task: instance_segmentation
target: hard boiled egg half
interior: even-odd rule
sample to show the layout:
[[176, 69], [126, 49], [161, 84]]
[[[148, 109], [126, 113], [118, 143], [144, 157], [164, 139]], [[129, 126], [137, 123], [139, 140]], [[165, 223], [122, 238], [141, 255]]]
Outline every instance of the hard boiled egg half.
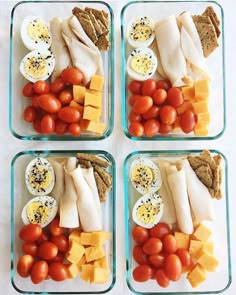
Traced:
[[48, 195], [52, 190], [54, 186], [55, 182], [55, 176], [53, 168], [50, 162], [46, 159], [41, 157], [34, 158], [36, 159], [31, 160], [26, 169], [25, 176], [26, 185], [29, 191], [32, 195], [41, 196]]
[[23, 223], [26, 224], [32, 223], [33, 224], [37, 224], [41, 226], [42, 228], [46, 226], [53, 220], [56, 215], [58, 210], [58, 206], [57, 201], [53, 198], [49, 196], [39, 196], [30, 200], [24, 207], [21, 214]]
[[162, 181], [161, 173], [158, 166], [152, 162], [152, 161], [145, 157], [137, 157], [137, 158], [133, 160], [130, 166], [130, 179], [133, 186], [138, 192], [142, 194], [153, 193], [155, 192], [161, 187]]
[[130, 77], [135, 80], [142, 81], [146, 80], [154, 75], [157, 69], [158, 62], [155, 54], [150, 48], [146, 47], [140, 47], [133, 50], [127, 60], [127, 72]]
[[21, 37], [24, 44], [29, 50], [40, 49], [47, 49], [51, 46], [52, 38], [51, 33], [49, 27], [43, 19], [37, 16], [27, 16], [23, 21], [21, 27]]
[[136, 224], [146, 228], [151, 228], [157, 224], [162, 216], [163, 212], [163, 206], [164, 208], [163, 202], [161, 196], [155, 193], [151, 193], [143, 196], [137, 200], [133, 208], [132, 215], [133, 220]]

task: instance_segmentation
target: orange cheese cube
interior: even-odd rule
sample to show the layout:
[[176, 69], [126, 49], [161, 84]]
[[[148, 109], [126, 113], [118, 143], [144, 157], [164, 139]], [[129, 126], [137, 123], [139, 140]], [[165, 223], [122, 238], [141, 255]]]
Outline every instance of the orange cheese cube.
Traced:
[[214, 272], [219, 263], [217, 259], [211, 254], [204, 249], [201, 249], [195, 256], [196, 261], [201, 265], [208, 271], [210, 272]]
[[97, 108], [101, 108], [102, 104], [102, 97], [100, 93], [98, 92], [96, 92], [97, 94], [89, 92], [90, 91], [86, 91], [85, 94], [84, 102], [84, 106], [91, 106]]
[[76, 264], [71, 264], [66, 268], [68, 269], [69, 277], [69, 278], [73, 278], [77, 277], [79, 270]]
[[208, 273], [206, 269], [199, 264], [197, 263], [188, 274], [187, 277], [187, 279], [190, 283], [193, 288], [195, 288], [200, 284], [207, 279]]
[[81, 114], [82, 116], [83, 114], [84, 105], [83, 107], [82, 105], [78, 103], [73, 100], [72, 100], [69, 105], [72, 107], [73, 107], [79, 110]]
[[100, 113], [99, 109], [89, 106], [85, 106], [84, 109], [83, 115], [83, 119], [90, 120], [95, 122], [99, 122]]
[[94, 270], [94, 266], [89, 264], [86, 264], [82, 265], [82, 271], [80, 275], [80, 278], [84, 280], [85, 281], [90, 283], [92, 278], [94, 275], [93, 276]]
[[96, 246], [100, 246], [104, 244], [106, 240], [110, 239], [110, 233], [108, 233], [103, 231], [100, 231], [96, 232], [92, 232], [91, 235], [91, 245]]
[[90, 87], [89, 88], [94, 90], [101, 91], [102, 91], [104, 83], [104, 77], [99, 75], [95, 75], [93, 76], [92, 76], [90, 84]]
[[194, 100], [195, 94], [195, 90], [194, 86], [185, 86], [187, 87], [183, 87], [181, 88], [184, 98], [185, 101], [190, 101]]
[[196, 240], [191, 239], [190, 241], [189, 250], [190, 255], [193, 256], [202, 248], [202, 241]]
[[210, 237], [212, 233], [210, 229], [202, 223], [200, 223], [194, 231], [192, 235], [195, 239], [202, 241], [207, 241]]
[[70, 245], [67, 257], [66, 257], [69, 262], [76, 264], [78, 264], [80, 260], [85, 252], [85, 248], [80, 244], [73, 240], [72, 240]]
[[83, 255], [77, 264], [77, 266], [80, 272], [82, 269], [82, 265], [86, 264], [86, 259], [85, 255]]
[[73, 85], [73, 95], [74, 101], [78, 103], [83, 104], [85, 95], [86, 87], [81, 85]]
[[80, 243], [81, 230], [73, 230], [69, 235], [69, 241], [71, 242], [73, 240], [77, 242], [78, 243]]
[[81, 126], [82, 130], [85, 130], [96, 133], [100, 135], [102, 135], [103, 134], [105, 129], [106, 129], [106, 127], [105, 123], [101, 122], [95, 122], [88, 120], [83, 119], [82, 121], [81, 119]]
[[195, 91], [195, 97], [201, 99], [205, 100], [206, 99], [209, 97], [209, 80], [200, 80], [196, 81], [194, 85]]
[[198, 128], [195, 127], [194, 130], [194, 135], [197, 136], [207, 136], [208, 134], [208, 126], [201, 126]]
[[177, 114], [179, 115], [183, 113], [187, 110], [193, 110], [193, 107], [192, 102], [188, 101], [186, 101], [178, 108], [177, 109]]
[[91, 245], [91, 239], [92, 233], [86, 232], [82, 232], [81, 235], [81, 244], [84, 245]]
[[102, 258], [105, 256], [105, 252], [104, 252], [103, 248], [94, 246], [89, 247], [85, 248], [85, 253], [86, 261], [88, 262]]
[[204, 101], [196, 101], [198, 102], [194, 102], [193, 105], [194, 113], [196, 114], [200, 113], [204, 113], [208, 112], [208, 102]]
[[189, 244], [190, 238], [188, 234], [180, 232], [175, 232], [174, 236], [175, 236], [177, 243], [177, 247], [180, 248], [189, 249]]
[[109, 278], [109, 274], [108, 270], [103, 268], [97, 267], [95, 267], [93, 273], [92, 280], [91, 278], [91, 283], [100, 284], [102, 284], [107, 282]]
[[198, 113], [197, 116], [197, 122], [205, 122], [207, 124], [211, 123], [210, 122], [210, 113], [208, 112], [204, 112], [206, 113]]
[[107, 258], [105, 256], [102, 258], [98, 259], [94, 261], [94, 266], [99, 267], [106, 269], [108, 269], [108, 265]]

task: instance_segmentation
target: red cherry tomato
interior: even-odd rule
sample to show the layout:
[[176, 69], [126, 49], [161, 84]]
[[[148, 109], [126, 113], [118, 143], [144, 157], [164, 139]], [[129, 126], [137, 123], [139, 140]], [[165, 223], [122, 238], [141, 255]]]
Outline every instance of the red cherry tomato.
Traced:
[[184, 99], [181, 89], [180, 89], [176, 87], [173, 87], [169, 89], [167, 93], [167, 100], [169, 104], [175, 108], [177, 108], [181, 106], [183, 104], [184, 100]]
[[139, 95], [134, 94], [136, 95], [131, 95], [128, 101], [129, 105], [132, 106], [133, 106], [135, 101], [143, 96]]
[[131, 93], [134, 94], [141, 94], [142, 82], [134, 80], [132, 81], [128, 84], [128, 88]]
[[41, 120], [40, 119], [36, 119], [33, 123], [33, 127], [36, 132], [41, 133], [42, 133], [41, 122]]
[[149, 254], [148, 259], [149, 263], [155, 267], [159, 268], [163, 266], [164, 264], [165, 259], [165, 255], [161, 253], [158, 254], [150, 255]]
[[58, 254], [53, 258], [49, 260], [48, 259], [48, 263], [57, 262], [61, 262], [62, 263], [63, 262], [65, 258], [65, 254], [60, 252], [58, 252]]
[[84, 78], [84, 76], [82, 72], [79, 69], [75, 68], [65, 68], [61, 73], [61, 77], [63, 81], [63, 82], [74, 85], [79, 85], [83, 82]]
[[128, 131], [129, 129], [129, 133], [133, 136], [137, 137], [141, 137], [142, 136], [144, 132], [144, 128], [142, 124], [139, 122], [131, 122]]
[[36, 242], [25, 242], [22, 246], [22, 251], [24, 254], [28, 254], [34, 257], [36, 257], [38, 253], [38, 244], [37, 246]]
[[174, 123], [177, 117], [177, 112], [175, 108], [169, 105], [165, 105], [161, 108], [160, 113], [160, 118], [162, 122], [162, 123], [170, 125]]
[[64, 230], [64, 228], [59, 226], [59, 218], [57, 217], [56, 216], [50, 224], [50, 231], [53, 236], [59, 236], [63, 234]]
[[151, 237], [151, 238], [148, 239], [143, 245], [143, 250], [146, 254], [151, 255], [159, 254], [162, 250], [163, 246], [162, 241], [160, 239]]
[[65, 122], [59, 119], [58, 118], [55, 122], [55, 130], [54, 130], [56, 134], [61, 135], [65, 134], [67, 132], [68, 128], [68, 123]]
[[69, 244], [68, 240], [65, 235], [61, 234], [63, 235], [55, 236], [51, 236], [51, 240], [57, 247], [60, 252], [66, 252], [68, 250]]
[[138, 99], [134, 101], [136, 102], [134, 102], [132, 110], [137, 114], [141, 114], [145, 113], [152, 107], [153, 103], [153, 101], [151, 97], [149, 96], [142, 96]]
[[71, 91], [66, 89], [62, 91], [59, 94], [58, 98], [61, 102], [62, 105], [67, 105], [72, 101], [73, 97], [73, 95]]
[[144, 252], [141, 245], [136, 245], [135, 247], [134, 245], [133, 252], [133, 257], [135, 261], [139, 264], [148, 264], [148, 255], [145, 253]]
[[33, 88], [34, 84], [31, 82], [27, 82], [29, 83], [25, 84], [22, 90], [22, 94], [26, 97], [30, 97], [34, 96], [35, 93]]
[[181, 262], [179, 258], [176, 254], [170, 254], [166, 256], [164, 268], [166, 274], [169, 278], [170, 280], [175, 281], [179, 280], [181, 275], [182, 267], [182, 266]]
[[170, 280], [163, 269], [159, 269], [158, 271], [157, 269], [156, 276], [156, 280], [159, 286], [164, 287], [162, 288], [167, 288], [169, 286]]
[[37, 108], [35, 109], [39, 108], [38, 101], [38, 95], [36, 94], [35, 96], [34, 94], [31, 98], [31, 105], [35, 108]]
[[23, 226], [20, 231], [19, 234], [20, 239], [27, 242], [33, 242], [35, 241], [41, 236], [42, 232], [42, 228], [37, 224], [30, 224]]
[[60, 77], [55, 80], [54, 81], [51, 85], [51, 92], [55, 94], [59, 93], [64, 89], [66, 85], [63, 81], [61, 77]]
[[168, 253], [175, 253], [177, 250], [177, 242], [175, 236], [172, 235], [172, 234], [169, 234], [165, 235], [162, 241], [163, 241], [164, 250]]
[[196, 121], [194, 113], [190, 110], [186, 110], [182, 115], [181, 113], [180, 120], [180, 126], [183, 132], [185, 133], [189, 133], [194, 130], [195, 124], [196, 126]]
[[43, 94], [38, 96], [38, 103], [41, 108], [46, 111], [50, 113], [56, 113], [60, 110], [61, 106], [61, 102], [55, 96], [51, 94]]
[[167, 90], [171, 87], [171, 83], [167, 80], [158, 80], [156, 83], [157, 90], [158, 89], [163, 89]]
[[76, 136], [75, 137], [80, 135], [82, 131], [81, 127], [79, 123], [71, 123], [70, 125], [69, 123], [68, 131], [72, 136]]
[[156, 89], [156, 84], [155, 80], [151, 79], [147, 79], [147, 80], [143, 82], [141, 91], [142, 95], [147, 96], [151, 96], [151, 98], [154, 93]]
[[48, 94], [50, 91], [50, 87], [49, 83], [48, 83], [45, 81], [39, 80], [35, 82], [33, 86], [33, 88], [35, 92], [36, 93], [41, 95], [42, 94]]
[[151, 279], [152, 275], [152, 269], [149, 265], [143, 264], [145, 265], [140, 265], [136, 267], [133, 271], [133, 277], [135, 281], [140, 282], [144, 282], [150, 279]]
[[148, 229], [145, 228], [140, 226], [135, 226], [132, 231], [132, 236], [135, 241], [139, 244], [142, 244], [147, 241], [149, 237], [149, 233]]
[[29, 106], [25, 108], [24, 111], [23, 116], [25, 121], [29, 122], [33, 122], [36, 118], [37, 114], [36, 110], [33, 106]]
[[29, 276], [33, 265], [34, 263], [34, 257], [28, 254], [26, 255], [21, 256], [17, 264], [17, 271], [20, 276], [24, 278]]
[[190, 265], [191, 261], [191, 257], [189, 251], [187, 249], [179, 248], [178, 250], [177, 248], [176, 254], [180, 259], [182, 266], [188, 267]]
[[67, 279], [68, 275], [67, 266], [60, 262], [52, 262], [49, 267], [49, 274], [50, 278], [54, 280], [55, 281], [62, 281], [66, 279]]
[[158, 106], [154, 105], [149, 109], [149, 110], [142, 115], [145, 120], [152, 119], [157, 119], [158, 115], [159, 115], [160, 109]]
[[151, 238], [152, 237], [157, 237], [155, 238], [163, 239], [163, 237], [171, 232], [171, 230], [168, 224], [164, 223], [159, 223], [153, 227], [149, 230]]
[[161, 122], [160, 125], [159, 133], [164, 135], [170, 133], [173, 129], [173, 125], [171, 125], [165, 124]]
[[31, 279], [34, 284], [38, 284], [45, 280], [47, 278], [48, 274], [48, 265], [46, 261], [42, 260], [41, 260], [37, 262], [33, 265], [31, 272]]
[[153, 137], [153, 136], [157, 135], [160, 127], [160, 123], [156, 120], [154, 119], [151, 119], [147, 120], [144, 124], [144, 132], [145, 136], [149, 137]]
[[155, 105], [161, 105], [166, 101], [167, 97], [167, 93], [165, 89], [157, 89], [154, 93], [152, 97], [153, 97], [153, 101]]
[[45, 241], [49, 241], [50, 239], [50, 235], [46, 230], [42, 229], [42, 233], [40, 237], [38, 238], [36, 242], [38, 246], [39, 245], [41, 244], [41, 243]]
[[42, 133], [47, 134], [52, 134], [54, 132], [55, 128], [55, 121], [51, 115], [49, 114], [48, 114], [44, 116], [43, 117], [41, 121], [41, 127]]
[[69, 106], [65, 106], [60, 109], [58, 113], [58, 118], [67, 123], [77, 123], [81, 118], [81, 114], [79, 110], [73, 107]]
[[129, 122], [140, 122], [142, 119], [142, 115], [134, 113], [132, 110], [129, 114], [128, 118]]
[[40, 257], [45, 260], [49, 260], [52, 259], [57, 256], [58, 250], [57, 246], [53, 243], [49, 241], [44, 241], [39, 245], [38, 252], [39, 257]]

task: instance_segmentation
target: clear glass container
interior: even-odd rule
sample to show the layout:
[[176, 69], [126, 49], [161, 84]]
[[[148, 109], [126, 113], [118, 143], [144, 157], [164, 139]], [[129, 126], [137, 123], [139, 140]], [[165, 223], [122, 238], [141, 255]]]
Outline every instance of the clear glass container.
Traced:
[[[211, 1], [131, 1], [124, 6], [121, 12], [120, 23], [121, 21], [121, 43], [122, 65], [122, 127], [125, 135], [134, 140], [208, 140], [215, 139], [221, 136], [225, 129], [225, 116], [226, 118], [225, 109], [225, 82], [224, 47], [224, 16], [222, 7], [217, 2]], [[129, 44], [127, 40], [127, 27], [131, 19], [132, 19], [138, 16], [147, 16], [152, 18], [155, 22], [165, 18], [171, 15], [177, 16], [185, 11], [189, 11], [191, 15], [195, 15], [202, 14], [207, 6], [212, 6], [217, 14], [220, 21], [220, 26], [221, 34], [219, 38], [219, 46], [206, 60], [207, 68], [211, 77], [210, 84], [209, 111], [211, 117], [207, 136], [196, 136], [191, 132], [187, 134], [177, 130], [164, 135], [161, 134], [151, 137], [144, 136], [136, 137], [130, 134], [128, 129], [129, 125], [128, 115], [131, 109], [129, 105], [128, 100], [131, 94], [128, 89], [128, 85], [131, 80], [127, 73], [127, 59], [133, 49]], [[163, 79], [156, 74], [152, 77], [156, 80]]]
[[[85, 140], [100, 140], [109, 136], [113, 130], [114, 118], [113, 107], [114, 109], [114, 35], [113, 12], [111, 7], [106, 3], [102, 1], [82, 1], [78, 2], [72, 1], [21, 1], [14, 6], [11, 13], [10, 46], [9, 77], [9, 126], [10, 130], [15, 137], [24, 140], [74, 140], [78, 141]], [[102, 108], [102, 113], [100, 118], [100, 122], [104, 122], [106, 127], [101, 135], [93, 132], [84, 131], [80, 136], [74, 137], [68, 133], [60, 136], [55, 133], [50, 135], [37, 133], [34, 129], [32, 125], [23, 120], [23, 112], [26, 106], [30, 105], [28, 98], [23, 97], [22, 92], [22, 88], [28, 81], [22, 75], [19, 70], [20, 63], [23, 58], [29, 51], [24, 45], [20, 35], [21, 23], [26, 16], [41, 16], [47, 23], [51, 19], [56, 16], [64, 18], [69, 18], [72, 14], [72, 10], [75, 6], [86, 7], [86, 6], [105, 11], [109, 15], [110, 47], [110, 51], [101, 51], [105, 78], [104, 82]]]
[[[24, 151], [16, 154], [11, 163], [11, 281], [13, 286], [18, 292], [26, 294], [38, 293], [39, 294], [99, 294], [108, 292], [113, 288], [116, 278], [116, 257], [115, 253], [116, 249], [115, 224], [115, 189], [116, 185], [115, 174], [115, 162], [112, 156], [107, 152], [98, 150], [88, 151], [53, 151], [45, 150], [43, 151]], [[21, 213], [24, 206], [32, 197], [27, 188], [25, 182], [25, 171], [29, 162], [36, 157], [51, 158], [65, 158], [75, 156], [77, 152], [83, 152], [96, 155], [106, 160], [111, 164], [107, 169], [112, 177], [112, 188], [107, 196], [107, 200], [101, 204], [102, 208], [103, 230], [111, 233], [111, 239], [106, 242], [105, 249], [109, 270], [109, 280], [103, 284], [91, 284], [84, 281], [78, 276], [74, 279], [68, 279], [62, 282], [56, 282], [50, 279], [36, 285], [32, 283], [30, 278], [23, 278], [19, 276], [16, 269], [18, 260], [23, 254], [21, 248], [22, 242], [19, 237], [19, 232], [23, 225], [21, 217]]]
[[186, 278], [186, 274], [182, 274], [180, 280], [173, 282], [171, 282], [167, 288], [161, 288], [155, 280], [149, 280], [141, 283], [134, 280], [132, 274], [133, 269], [138, 265], [135, 261], [132, 254], [132, 249], [136, 244], [132, 237], [132, 230], [135, 224], [132, 218], [132, 209], [137, 199], [141, 196], [134, 188], [130, 180], [130, 168], [133, 161], [139, 157], [143, 157], [149, 159], [155, 163], [157, 160], [166, 159], [174, 161], [189, 155], [196, 155], [200, 153], [200, 150], [184, 150], [162, 151], [136, 151], [128, 155], [125, 160], [124, 165], [125, 217], [126, 251], [126, 276], [127, 284], [131, 291], [137, 294], [210, 294], [214, 294], [223, 292], [231, 285], [231, 267], [230, 244], [229, 206], [228, 201], [227, 165], [227, 160], [223, 154], [215, 150], [210, 151], [212, 155], [220, 154], [222, 157], [222, 199], [219, 200], [213, 199], [213, 207], [215, 215], [215, 219], [212, 221], [203, 221], [212, 232], [212, 236], [210, 239], [214, 244], [214, 257], [218, 258], [219, 264], [214, 272], [209, 272], [207, 279], [196, 288], [192, 288], [190, 284]]

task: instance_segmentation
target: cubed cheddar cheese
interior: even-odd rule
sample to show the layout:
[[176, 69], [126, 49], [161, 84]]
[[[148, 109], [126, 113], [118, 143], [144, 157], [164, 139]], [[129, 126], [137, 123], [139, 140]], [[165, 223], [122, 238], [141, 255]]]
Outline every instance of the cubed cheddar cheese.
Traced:
[[90, 106], [100, 109], [102, 106], [102, 97], [100, 92], [96, 91], [94, 91], [95, 93], [87, 91], [85, 93], [84, 106]]
[[93, 75], [91, 79], [90, 86], [89, 88], [94, 90], [101, 91], [103, 90], [104, 81], [104, 77], [99, 75]]
[[94, 261], [94, 266], [103, 268], [108, 270], [108, 264], [107, 259], [105, 256], [101, 258]]
[[200, 284], [207, 279], [208, 273], [206, 269], [199, 264], [197, 263], [191, 270], [188, 274], [187, 277], [187, 279], [190, 283], [193, 288], [195, 288]]
[[74, 101], [78, 103], [83, 104], [84, 102], [86, 87], [81, 85], [73, 85], [73, 97]]
[[193, 110], [193, 106], [192, 102], [188, 101], [186, 101], [178, 108], [177, 109], [177, 114], [180, 115], [186, 111], [187, 110]]
[[72, 107], [73, 107], [79, 110], [81, 114], [82, 116], [83, 114], [83, 112], [84, 106], [78, 103], [73, 100], [72, 100], [69, 105]]
[[88, 262], [99, 259], [104, 257], [105, 255], [104, 249], [101, 247], [94, 246], [90, 246], [90, 247], [85, 248], [85, 253], [86, 261]]
[[208, 99], [209, 95], [209, 80], [205, 79], [207, 80], [197, 80], [194, 85], [195, 91], [195, 98], [196, 98], [204, 100]]
[[175, 235], [174, 233], [177, 243], [178, 250], [180, 248], [189, 249], [189, 244], [190, 238], [188, 234], [181, 232], [177, 232], [176, 230]]
[[196, 101], [198, 102], [194, 102], [193, 105], [194, 113], [196, 114], [200, 113], [204, 113], [208, 112], [208, 102], [204, 101]]
[[194, 135], [197, 136], [207, 136], [208, 134], [208, 126], [200, 126], [199, 128], [197, 127], [194, 128]]
[[69, 264], [67, 268], [68, 270], [69, 278], [75, 279], [73, 278], [77, 277], [78, 273], [79, 273], [79, 269], [77, 265], [72, 263], [70, 264]]
[[94, 269], [93, 274], [91, 279], [91, 283], [99, 284], [103, 284], [107, 282], [109, 278], [109, 274], [108, 270], [100, 267], [94, 267]]
[[85, 281], [90, 283], [93, 276], [94, 270], [94, 266], [89, 264], [86, 264], [82, 265], [82, 271], [80, 275], [80, 278], [84, 280]]
[[207, 241], [210, 237], [212, 233], [210, 229], [202, 223], [200, 223], [194, 231], [192, 235], [195, 239], [202, 241]]
[[104, 231], [98, 231], [96, 232], [92, 232], [91, 235], [91, 241], [90, 239], [91, 245], [96, 246], [100, 246], [104, 244], [106, 240], [110, 239], [110, 233], [108, 233]]
[[82, 230], [73, 230], [69, 235], [69, 241], [71, 242], [73, 240], [77, 242], [78, 243], [80, 243], [81, 231]]
[[195, 96], [195, 90], [194, 86], [184, 86], [186, 87], [182, 87], [182, 91], [184, 98], [185, 101], [193, 101]]
[[73, 240], [72, 240], [69, 248], [67, 257], [66, 257], [69, 262], [76, 264], [78, 264], [80, 260], [85, 252], [85, 248], [80, 244]]
[[88, 232], [82, 232], [81, 235], [81, 244], [84, 245], [91, 245], [91, 241], [92, 233]]
[[195, 256], [196, 261], [201, 265], [208, 271], [210, 272], [214, 272], [219, 263], [217, 259], [214, 256], [204, 249], [202, 249], [198, 251], [198, 252]]
[[189, 250], [190, 255], [193, 256], [202, 248], [202, 241], [196, 240], [191, 239], [190, 241]]
[[96, 108], [89, 106], [85, 106], [84, 109], [83, 115], [83, 119], [90, 120], [90, 121], [99, 122], [100, 112], [100, 110]]
[[98, 134], [101, 135], [103, 134], [106, 127], [105, 123], [101, 122], [95, 122], [90, 120], [82, 119], [81, 122], [81, 126], [82, 130], [87, 131], [93, 132]]
[[86, 260], [85, 253], [81, 258], [77, 264], [77, 266], [80, 272], [82, 269], [82, 265], [86, 264]]
[[205, 124], [209, 124], [210, 122], [210, 114], [209, 112], [206, 112], [202, 113], [198, 113], [197, 116], [197, 122], [204, 122]]

